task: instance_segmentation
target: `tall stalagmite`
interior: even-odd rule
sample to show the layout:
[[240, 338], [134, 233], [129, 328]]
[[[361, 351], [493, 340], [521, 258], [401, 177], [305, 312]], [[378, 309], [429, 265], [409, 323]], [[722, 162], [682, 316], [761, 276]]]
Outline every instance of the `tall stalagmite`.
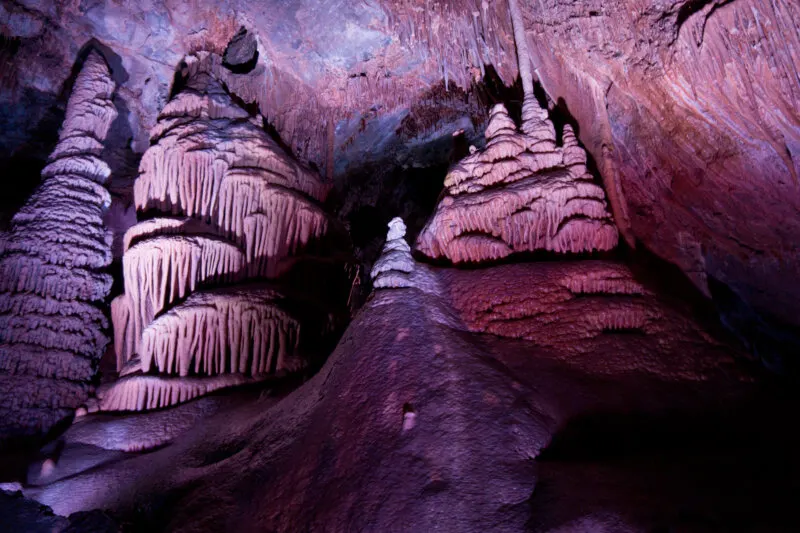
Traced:
[[102, 270], [111, 263], [111, 233], [103, 226], [103, 216], [111, 201], [109, 193], [103, 185], [110, 176], [110, 168], [100, 157], [104, 140], [117, 113], [111, 99], [115, 88], [107, 63], [93, 50], [85, 60], [69, 99], [58, 143], [42, 173], [43, 182], [13, 219], [10, 231], [0, 243], [0, 393], [6, 398], [0, 404], [0, 434], [11, 437], [44, 434], [86, 400], [97, 363], [108, 343], [106, 332], [108, 324], [103, 305], [111, 286], [111, 277]]
[[143, 409], [173, 404], [222, 386], [227, 386], [301, 366], [297, 353], [300, 323], [285, 307], [286, 298], [272, 286], [264, 286], [263, 280], [274, 279], [289, 270], [305, 245], [322, 237], [328, 229], [328, 218], [319, 204], [330, 189], [316, 174], [297, 162], [266, 134], [262, 116], [253, 116], [236, 104], [215, 75], [216, 56], [202, 52], [187, 58], [184, 70], [186, 85], [164, 108], [152, 133], [153, 146], [144, 154], [134, 192], [137, 209], [150, 218], [132, 227], [125, 236], [123, 266], [125, 292], [112, 305], [118, 368], [126, 377], [100, 393], [102, 409]]

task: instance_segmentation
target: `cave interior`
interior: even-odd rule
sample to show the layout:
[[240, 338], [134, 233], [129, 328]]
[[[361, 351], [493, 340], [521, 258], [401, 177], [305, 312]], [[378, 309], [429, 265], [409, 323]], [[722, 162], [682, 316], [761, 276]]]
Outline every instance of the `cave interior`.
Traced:
[[395, 531], [663, 532], [800, 531], [800, 434], [790, 422], [800, 408], [800, 8], [795, 0], [374, 0], [211, 1], [0, 0], [0, 162], [5, 188], [0, 198], [0, 532]]

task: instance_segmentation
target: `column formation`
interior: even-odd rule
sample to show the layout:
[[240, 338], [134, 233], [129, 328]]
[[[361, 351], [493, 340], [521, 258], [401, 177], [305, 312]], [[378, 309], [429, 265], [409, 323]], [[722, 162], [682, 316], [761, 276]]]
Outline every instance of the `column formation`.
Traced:
[[105, 60], [94, 51], [88, 55], [74, 84], [58, 143], [42, 173], [42, 183], [12, 220], [10, 230], [0, 244], [0, 390], [3, 400], [0, 410], [0, 434], [7, 436], [29, 436], [46, 433], [87, 399], [98, 362], [108, 345], [105, 305], [113, 280], [104, 270], [112, 262], [111, 233], [104, 227], [103, 216], [112, 201], [104, 184], [110, 176], [109, 166], [100, 158], [105, 138], [117, 113], [111, 100], [115, 87]]

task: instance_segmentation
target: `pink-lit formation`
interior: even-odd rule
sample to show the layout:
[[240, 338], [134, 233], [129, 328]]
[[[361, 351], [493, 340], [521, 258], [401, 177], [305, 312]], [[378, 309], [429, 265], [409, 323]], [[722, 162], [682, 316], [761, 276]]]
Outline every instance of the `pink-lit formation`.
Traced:
[[186, 58], [185, 86], [163, 109], [152, 135], [152, 146], [144, 153], [133, 192], [138, 211], [146, 217], [125, 234], [123, 265], [125, 293], [112, 302], [117, 368], [124, 376], [109, 388], [99, 391], [101, 410], [142, 410], [176, 404], [217, 389], [299, 369], [305, 364], [299, 355], [300, 321], [285, 306], [285, 298], [280, 290], [263, 284], [263, 280], [274, 279], [289, 271], [308, 243], [318, 241], [328, 230], [328, 218], [320, 205], [330, 187], [315, 173], [295, 161], [266, 133], [261, 116], [255, 117], [236, 104], [213, 73], [218, 57], [202, 52]]
[[445, 179], [446, 192], [436, 211], [416, 241], [416, 249], [430, 258], [444, 258], [456, 263], [497, 260], [519, 252], [549, 251], [573, 253], [610, 250], [616, 246], [619, 235], [606, 205], [605, 194], [586, 170], [586, 154], [579, 145], [570, 126], [565, 126], [562, 146], [557, 146], [555, 129], [533, 95], [526, 97], [523, 107], [521, 132], [517, 130], [504, 105], [499, 103], [492, 108], [486, 132], [486, 147], [471, 154], [451, 168]]
[[108, 322], [103, 306], [113, 281], [103, 270], [111, 261], [111, 235], [103, 226], [103, 215], [112, 201], [104, 185], [110, 174], [109, 166], [101, 159], [104, 140], [117, 113], [111, 100], [115, 87], [105, 60], [93, 50], [86, 58], [72, 90], [57, 145], [42, 173], [43, 182], [13, 219], [10, 230], [0, 242], [0, 391], [6, 400], [0, 406], [0, 431], [6, 436], [44, 434], [60, 421], [66, 418], [87, 399], [98, 362], [106, 349]]
[[[0, 83], [0, 168], [9, 168], [0, 199], [0, 531], [493, 532], [800, 531], [795, 502], [800, 471], [799, 440], [791, 422], [797, 409], [799, 287], [792, 288], [800, 263], [800, 93], [797, 89], [800, 5], [796, 0], [648, 0], [529, 2], [519, 0], [262, 2], [246, 0], [42, 2], [17, 0], [0, 5]], [[20, 211], [40, 172], [43, 181]], [[54, 122], [64, 122], [56, 146]]]

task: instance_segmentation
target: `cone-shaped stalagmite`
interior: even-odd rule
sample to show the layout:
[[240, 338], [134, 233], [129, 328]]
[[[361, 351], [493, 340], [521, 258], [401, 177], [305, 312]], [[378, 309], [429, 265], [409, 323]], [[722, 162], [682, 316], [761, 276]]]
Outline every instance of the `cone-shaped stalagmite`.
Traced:
[[616, 228], [608, 211], [604, 192], [586, 171], [586, 157], [569, 126], [565, 127], [563, 147], [556, 146], [555, 130], [546, 113], [533, 97], [526, 96], [523, 111], [522, 131], [517, 131], [504, 106], [498, 103], [492, 110], [486, 132], [487, 144], [484, 149], [468, 156], [452, 168], [445, 179], [446, 193], [433, 216], [421, 233], [416, 244], [417, 249], [429, 257], [446, 258], [455, 263], [501, 259], [513, 253], [543, 250], [572, 253], [611, 249], [616, 245], [618, 237]]
[[111, 262], [111, 235], [103, 226], [103, 214], [110, 204], [110, 196], [103, 185], [110, 175], [110, 168], [100, 157], [105, 137], [117, 114], [111, 99], [115, 86], [106, 63], [98, 53], [91, 51], [74, 83], [57, 145], [42, 173], [43, 183], [12, 220], [10, 231], [0, 243], [0, 420], [0, 433], [8, 437], [43, 434], [84, 402], [99, 359], [106, 349], [108, 321], [101, 307], [111, 288], [111, 277], [101, 271]]
[[446, 194], [431, 219], [418, 237], [416, 248], [429, 257], [450, 259], [453, 263], [490, 261], [503, 258], [516, 252], [550, 251], [575, 253], [610, 249], [616, 246], [618, 239], [617, 230], [608, 211], [604, 192], [586, 171], [586, 157], [570, 126], [565, 126], [562, 147], [557, 146], [555, 129], [546, 109], [540, 106], [535, 96], [528, 48], [522, 13], [517, 0], [509, 0], [508, 4], [517, 52], [518, 65], [524, 93], [521, 128], [519, 132], [502, 103], [492, 107], [486, 133], [487, 145], [458, 163], [445, 178]]
[[164, 214], [131, 227], [125, 236], [123, 266], [125, 292], [112, 305], [118, 370], [125, 368], [126, 377], [104, 393], [100, 405], [102, 409], [141, 409], [167, 406], [223, 386], [228, 386], [300, 366], [297, 355], [299, 323], [283, 306], [283, 297], [274, 289], [246, 281], [276, 277], [291, 267], [291, 260], [307, 243], [318, 239], [327, 231], [328, 219], [319, 204], [330, 188], [313, 172], [298, 163], [265, 133], [261, 117], [254, 117], [237, 105], [213, 73], [214, 56], [201, 53], [187, 58], [185, 87], [164, 108], [152, 133], [154, 145], [144, 154], [134, 190], [135, 202], [141, 212]]

